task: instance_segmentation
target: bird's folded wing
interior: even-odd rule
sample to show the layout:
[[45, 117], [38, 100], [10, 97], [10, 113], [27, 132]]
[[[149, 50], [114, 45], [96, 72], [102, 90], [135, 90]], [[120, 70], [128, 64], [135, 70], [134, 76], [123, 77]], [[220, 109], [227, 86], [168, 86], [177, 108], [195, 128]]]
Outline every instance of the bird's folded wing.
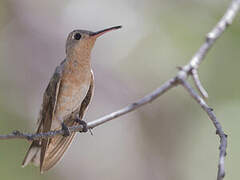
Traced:
[[[64, 64], [62, 63], [61, 65], [57, 67], [50, 81], [44, 94], [42, 107], [41, 114], [40, 124], [42, 124], [42, 133], [47, 132], [51, 130], [52, 121], [53, 119], [53, 115], [55, 108], [57, 100], [59, 89], [62, 77], [62, 71]], [[40, 164], [40, 170], [41, 170], [45, 156], [46, 150], [49, 143], [50, 139], [42, 139], [41, 141], [41, 145]]]
[[[71, 143], [75, 134], [75, 132], [70, 135], [71, 136], [66, 137], [60, 136], [56, 136], [50, 139], [45, 149], [43, 159], [41, 166], [41, 172], [46, 171], [56, 164], [61, 158]], [[82, 119], [85, 112], [90, 102], [93, 92], [93, 72], [92, 75], [90, 86], [86, 96], [81, 104], [81, 106], [66, 119], [65, 118], [64, 123], [68, 126], [73, 126], [78, 124], [75, 120], [77, 116], [77, 114], [79, 114], [79, 118]]]

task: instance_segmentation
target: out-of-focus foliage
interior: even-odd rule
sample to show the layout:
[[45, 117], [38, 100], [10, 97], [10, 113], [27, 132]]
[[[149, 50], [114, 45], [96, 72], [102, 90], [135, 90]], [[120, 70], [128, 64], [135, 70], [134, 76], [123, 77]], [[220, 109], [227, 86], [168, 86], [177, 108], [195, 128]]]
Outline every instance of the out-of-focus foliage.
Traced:
[[[153, 0], [114, 1], [108, 0], [97, 1], [79, 0], [62, 1], [56, 0], [49, 1], [9, 0], [0, 2], [0, 133], [7, 133], [17, 129], [27, 132], [34, 132], [36, 125], [36, 119], [41, 102], [43, 92], [55, 68], [65, 57], [65, 41], [68, 33], [75, 28], [97, 30], [115, 25], [123, 25], [123, 29], [105, 35], [97, 40], [92, 56], [92, 64], [95, 74], [96, 85], [94, 98], [86, 116], [89, 121], [118, 109], [150, 92], [172, 76], [177, 72], [176, 67], [186, 64], [204, 40], [205, 36], [223, 15], [230, 1], [219, 1], [185, 0], [181, 1]], [[61, 162], [52, 170], [41, 176], [38, 169], [31, 166], [21, 169], [21, 163], [29, 144], [21, 140], [0, 141], [0, 159], [1, 179], [82, 179], [89, 180], [96, 179], [100, 180], [105, 179], [136, 179], [141, 180], [150, 179], [173, 180], [212, 179], [216, 178], [219, 140], [215, 133], [215, 129], [206, 115], [181, 87], [172, 90], [152, 103], [138, 110], [94, 130], [94, 137], [87, 134], [78, 135]], [[238, 128], [240, 124], [238, 119], [240, 106], [239, 101], [240, 86], [238, 82], [240, 63], [239, 59], [240, 35], [239, 15], [236, 20], [217, 42], [207, 56], [200, 68], [200, 77], [209, 94], [208, 104], [213, 107], [229, 138], [228, 154], [226, 162], [227, 179], [238, 179], [238, 163], [240, 159], [238, 153], [240, 148]]]

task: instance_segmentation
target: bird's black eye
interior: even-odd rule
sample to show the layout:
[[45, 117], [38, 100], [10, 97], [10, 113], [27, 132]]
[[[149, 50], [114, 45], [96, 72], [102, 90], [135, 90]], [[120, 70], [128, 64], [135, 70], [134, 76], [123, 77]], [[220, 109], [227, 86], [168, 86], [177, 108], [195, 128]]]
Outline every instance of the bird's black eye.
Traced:
[[75, 41], [76, 40], [80, 40], [81, 36], [81, 34], [80, 33], [76, 33], [74, 36]]

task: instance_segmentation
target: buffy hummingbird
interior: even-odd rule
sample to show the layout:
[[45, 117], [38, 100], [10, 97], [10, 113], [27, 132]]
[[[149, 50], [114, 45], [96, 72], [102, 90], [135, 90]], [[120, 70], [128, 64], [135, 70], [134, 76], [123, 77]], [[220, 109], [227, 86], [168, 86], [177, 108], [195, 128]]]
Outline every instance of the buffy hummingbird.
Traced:
[[44, 93], [42, 106], [39, 114], [37, 133], [43, 133], [52, 130], [64, 129], [64, 135], [45, 139], [35, 140], [31, 144], [23, 161], [22, 165], [24, 168], [27, 164], [32, 163], [37, 166], [40, 166], [40, 172], [43, 173], [51, 168], [60, 160], [72, 141], [76, 133], [70, 133], [68, 127], [80, 124], [83, 124], [83, 131], [86, 132], [87, 130], [86, 122], [82, 120], [85, 112], [89, 104], [93, 94], [94, 82], [93, 72], [91, 68], [91, 52], [97, 38], [107, 32], [121, 28], [121, 26], [116, 26], [95, 32], [83, 30], [74, 30], [68, 35], [66, 43], [66, 57], [56, 69]]

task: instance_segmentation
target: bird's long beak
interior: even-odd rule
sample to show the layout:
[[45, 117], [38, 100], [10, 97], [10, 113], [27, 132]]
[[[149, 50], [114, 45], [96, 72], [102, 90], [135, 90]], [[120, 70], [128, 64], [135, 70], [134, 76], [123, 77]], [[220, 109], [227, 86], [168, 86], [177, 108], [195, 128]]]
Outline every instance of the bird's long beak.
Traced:
[[97, 38], [102, 35], [106, 33], [107, 32], [114, 30], [120, 29], [122, 26], [116, 26], [109, 28], [95, 32], [94, 32], [91, 34], [89, 35], [92, 37]]

